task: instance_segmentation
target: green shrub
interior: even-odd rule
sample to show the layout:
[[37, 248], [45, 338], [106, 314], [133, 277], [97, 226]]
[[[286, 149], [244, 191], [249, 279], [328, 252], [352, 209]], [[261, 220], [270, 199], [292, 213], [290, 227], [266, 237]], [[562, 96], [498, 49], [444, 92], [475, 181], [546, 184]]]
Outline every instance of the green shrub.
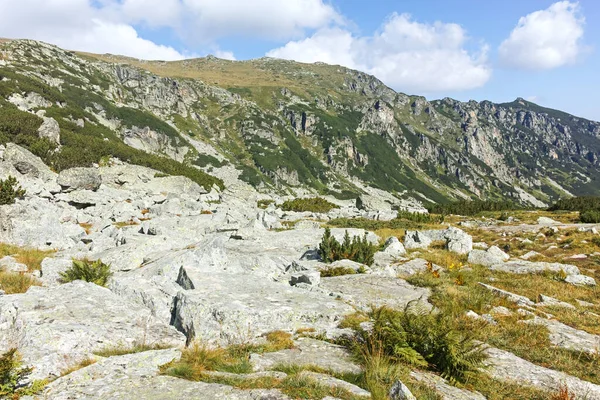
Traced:
[[25, 195], [26, 191], [19, 186], [17, 180], [13, 176], [9, 176], [6, 180], [0, 180], [0, 205], [14, 204], [16, 198], [21, 198]]
[[583, 212], [591, 210], [596, 210], [600, 211], [600, 197], [596, 196], [582, 196], [580, 197], [576, 197], [565, 199], [559, 200], [548, 209], [548, 211], [578, 211]]
[[475, 341], [473, 336], [455, 329], [451, 318], [441, 313], [429, 312], [410, 304], [403, 312], [384, 307], [374, 310], [371, 315], [373, 322], [373, 329], [369, 331], [359, 331], [360, 339], [353, 343], [354, 347], [364, 354], [363, 346], [374, 347], [380, 347], [384, 354], [395, 362], [421, 367], [428, 367], [438, 372], [445, 378], [451, 381], [462, 381], [470, 372], [474, 372], [480, 367], [486, 358], [483, 345]]
[[100, 286], [105, 286], [108, 280], [112, 275], [109, 265], [103, 263], [99, 260], [95, 261], [85, 260], [73, 260], [73, 263], [71, 267], [65, 271], [60, 273], [61, 282], [66, 283], [78, 280], [82, 280], [96, 284]]
[[367, 234], [362, 238], [356, 236], [351, 239], [347, 230], [343, 241], [341, 245], [331, 233], [330, 229], [326, 228], [324, 235], [320, 244], [318, 252], [321, 258], [324, 262], [329, 263], [343, 259], [347, 259], [368, 265], [372, 265], [374, 261], [373, 257], [378, 248], [371, 244], [367, 239]]
[[436, 215], [424, 213], [411, 212], [405, 211], [398, 211], [396, 219], [398, 220], [402, 220], [414, 222], [422, 224], [439, 224], [443, 223], [445, 218], [444, 215]]
[[45, 385], [46, 381], [34, 381], [26, 385], [20, 384], [32, 373], [32, 368], [22, 367], [22, 363], [17, 350], [13, 348], [0, 356], [0, 398], [18, 398], [23, 395], [33, 395], [40, 391]]
[[305, 212], [325, 213], [340, 207], [320, 197], [315, 198], [308, 198], [289, 200], [282, 204], [282, 210], [286, 211]]
[[600, 223], [600, 210], [590, 210], [588, 211], [582, 212], [580, 215], [580, 221], [583, 223]]
[[258, 200], [257, 205], [258, 208], [264, 209], [268, 208], [269, 205], [274, 203], [274, 200], [270, 199], [261, 199], [263, 200]]
[[467, 216], [471, 216], [476, 215], [482, 212], [491, 211], [503, 211], [524, 209], [522, 207], [510, 201], [493, 201], [471, 200], [466, 200], [447, 204], [435, 204], [428, 207], [430, 213], [447, 215], [452, 214]]

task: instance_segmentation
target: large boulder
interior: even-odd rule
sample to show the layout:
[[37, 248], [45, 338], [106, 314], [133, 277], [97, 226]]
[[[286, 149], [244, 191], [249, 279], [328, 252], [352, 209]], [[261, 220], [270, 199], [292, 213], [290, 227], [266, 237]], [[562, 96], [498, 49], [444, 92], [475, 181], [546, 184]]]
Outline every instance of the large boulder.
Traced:
[[65, 170], [60, 172], [57, 179], [57, 183], [61, 186], [64, 192], [68, 192], [80, 189], [90, 190], [94, 191], [98, 189], [102, 183], [102, 179], [97, 168], [82, 168], [78, 167]]
[[404, 247], [409, 250], [416, 249], [426, 249], [431, 245], [432, 241], [428, 236], [419, 231], [406, 231], [404, 242]]
[[496, 246], [492, 246], [486, 250], [473, 250], [469, 253], [468, 260], [470, 264], [482, 265], [487, 267], [507, 261], [511, 257]]
[[43, 182], [51, 181], [56, 179], [56, 174], [50, 170], [50, 169], [41, 159], [22, 147], [12, 143], [7, 143], [3, 155], [3, 160], [11, 165], [20, 173], [32, 178], [40, 178]]
[[38, 134], [41, 138], [45, 138], [56, 145], [60, 145], [60, 127], [57, 121], [53, 118], [43, 117], [43, 122], [38, 130]]

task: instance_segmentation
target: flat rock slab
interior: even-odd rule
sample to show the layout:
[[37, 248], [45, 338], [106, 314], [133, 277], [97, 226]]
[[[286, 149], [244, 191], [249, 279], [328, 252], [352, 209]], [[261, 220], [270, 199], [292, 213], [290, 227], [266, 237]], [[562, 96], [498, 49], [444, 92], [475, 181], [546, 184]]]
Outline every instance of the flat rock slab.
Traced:
[[193, 267], [184, 267], [185, 276], [179, 279], [180, 284], [190, 289], [180, 291], [175, 298], [172, 323], [191, 340], [197, 338], [214, 343], [226, 344], [247, 342], [266, 333], [277, 330], [293, 330], [310, 327], [320, 330], [334, 329], [342, 317], [355, 311], [351, 307], [321, 292], [310, 292], [292, 287], [287, 283], [278, 283], [262, 277], [249, 274], [207, 273]]
[[371, 393], [355, 385], [345, 381], [338, 379], [326, 374], [317, 373], [308, 371], [302, 371], [301, 376], [307, 377], [311, 379], [324, 386], [329, 387], [342, 389], [347, 391], [353, 395], [367, 398], [371, 398]]
[[94, 398], [114, 389], [108, 386], [122, 386], [128, 379], [159, 375], [159, 367], [181, 357], [181, 352], [177, 349], [169, 349], [137, 353], [100, 359], [96, 363], [59, 378], [49, 384], [43, 393], [44, 397], [55, 399]]
[[430, 373], [418, 371], [414, 371], [410, 373], [411, 377], [419, 382], [431, 387], [436, 390], [443, 400], [486, 400], [485, 396], [478, 392], [473, 392], [450, 385], [446, 380], [437, 375]]
[[344, 301], [362, 310], [367, 311], [373, 306], [377, 307], [386, 306], [398, 309], [404, 309], [411, 301], [417, 301], [423, 305], [426, 309], [431, 309], [431, 305], [427, 300], [430, 294], [430, 290], [426, 288], [421, 288], [413, 286], [404, 280], [393, 277], [361, 274], [322, 278], [320, 286], [323, 289], [340, 298]]
[[566, 386], [570, 393], [574, 394], [577, 399], [600, 399], [600, 386], [580, 379], [564, 373], [536, 365], [517, 356], [509, 352], [491, 347], [485, 350], [489, 358], [485, 363], [488, 368], [484, 370], [493, 378], [504, 381], [511, 381], [526, 386], [531, 386], [543, 390], [553, 392], [558, 391], [561, 387]]
[[185, 345], [185, 337], [173, 327], [152, 317], [148, 309], [133, 304], [129, 304], [106, 288], [81, 281], [77, 281], [53, 288], [32, 287], [26, 294], [0, 296], [0, 353], [16, 346], [22, 355], [25, 364], [35, 367], [32, 375], [34, 379], [59, 376], [63, 370], [74, 365], [90, 356], [92, 352], [115, 346], [131, 347], [136, 344], [144, 343], [150, 345], [158, 344], [175, 347]]
[[355, 364], [347, 350], [340, 346], [310, 338], [300, 338], [295, 341], [295, 348], [283, 350], [276, 352], [260, 354], [251, 354], [251, 360], [255, 371], [264, 371], [278, 365], [316, 366], [325, 369], [340, 373], [359, 373], [362, 371], [360, 366]]
[[532, 262], [524, 260], [516, 260], [502, 263], [498, 263], [491, 266], [490, 269], [492, 270], [517, 274], [525, 274], [547, 272], [554, 272], [558, 273], [563, 272], [567, 275], [579, 275], [580, 273], [579, 269], [574, 265], [557, 263], [541, 262]]
[[534, 319], [525, 321], [526, 323], [543, 325], [547, 327], [550, 333], [550, 341], [555, 345], [559, 347], [579, 352], [583, 352], [596, 355], [600, 353], [600, 336], [591, 334], [587, 332], [573, 328], [558, 321], [535, 317]]

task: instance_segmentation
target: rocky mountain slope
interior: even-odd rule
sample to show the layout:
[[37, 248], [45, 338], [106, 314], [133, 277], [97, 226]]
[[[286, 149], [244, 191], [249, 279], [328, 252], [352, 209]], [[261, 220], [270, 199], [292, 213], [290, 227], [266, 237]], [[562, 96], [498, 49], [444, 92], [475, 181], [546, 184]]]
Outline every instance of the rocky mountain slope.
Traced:
[[263, 191], [283, 194], [316, 192], [350, 200], [362, 193], [389, 193], [396, 198], [438, 202], [461, 198], [512, 199], [539, 207], [564, 195], [600, 194], [600, 124], [541, 107], [521, 99], [505, 104], [461, 102], [450, 99], [429, 102], [424, 98], [394, 92], [372, 76], [337, 66], [298, 63], [266, 58], [238, 63], [210, 57], [176, 62], [150, 62], [109, 55], [78, 54], [34, 41], [7, 41], [0, 44], [0, 120], [19, 120], [16, 124], [0, 126], [3, 140], [21, 143], [57, 170], [75, 166], [89, 166], [111, 156], [170, 173], [182, 174], [207, 187], [242, 179]]

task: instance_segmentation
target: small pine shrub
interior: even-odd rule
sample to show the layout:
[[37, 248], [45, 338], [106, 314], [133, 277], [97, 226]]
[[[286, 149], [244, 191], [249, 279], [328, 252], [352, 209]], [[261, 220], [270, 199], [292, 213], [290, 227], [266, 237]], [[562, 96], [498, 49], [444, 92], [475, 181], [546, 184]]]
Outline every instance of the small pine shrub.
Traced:
[[491, 211], [507, 211], [523, 209], [524, 208], [510, 201], [492, 201], [470, 200], [466, 200], [447, 204], [437, 204], [429, 206], [428, 210], [430, 213], [446, 215], [451, 214], [467, 216], [471, 216], [476, 215], [482, 212]]
[[426, 213], [422, 213], [403, 211], [398, 211], [396, 219], [399, 220], [409, 221], [421, 224], [439, 224], [443, 223], [445, 218], [444, 215], [435, 215]]
[[25, 195], [26, 191], [19, 186], [16, 177], [10, 176], [4, 180], [0, 180], [0, 205], [14, 204], [16, 198], [21, 198]]
[[330, 229], [326, 228], [325, 232], [319, 247], [319, 254], [321, 258], [325, 263], [329, 263], [343, 259], [347, 259], [368, 265], [372, 265], [374, 261], [374, 255], [377, 250], [376, 246], [372, 245], [367, 239], [367, 234], [362, 238], [356, 236], [351, 239], [347, 230], [343, 241], [341, 245], [331, 233]]
[[283, 203], [281, 207], [283, 211], [308, 212], [321, 213], [325, 213], [340, 207], [320, 197], [316, 197], [314, 198], [308, 198], [289, 200]]
[[580, 221], [583, 223], [600, 223], [600, 210], [590, 210], [588, 211], [582, 212], [580, 215]]
[[17, 350], [13, 348], [0, 356], [0, 398], [18, 398], [23, 395], [32, 395], [40, 391], [45, 385], [45, 381], [34, 381], [24, 386], [20, 384], [32, 373], [32, 368], [26, 367], [22, 367], [22, 363]]
[[78, 280], [82, 280], [96, 284], [100, 286], [105, 286], [108, 280], [112, 275], [109, 265], [103, 263], [99, 260], [95, 261], [83, 260], [73, 260], [73, 266], [60, 274], [61, 283], [66, 283]]
[[265, 209], [271, 204], [274, 203], [274, 200], [270, 199], [261, 199], [263, 200], [258, 200], [257, 204], [258, 208]]

